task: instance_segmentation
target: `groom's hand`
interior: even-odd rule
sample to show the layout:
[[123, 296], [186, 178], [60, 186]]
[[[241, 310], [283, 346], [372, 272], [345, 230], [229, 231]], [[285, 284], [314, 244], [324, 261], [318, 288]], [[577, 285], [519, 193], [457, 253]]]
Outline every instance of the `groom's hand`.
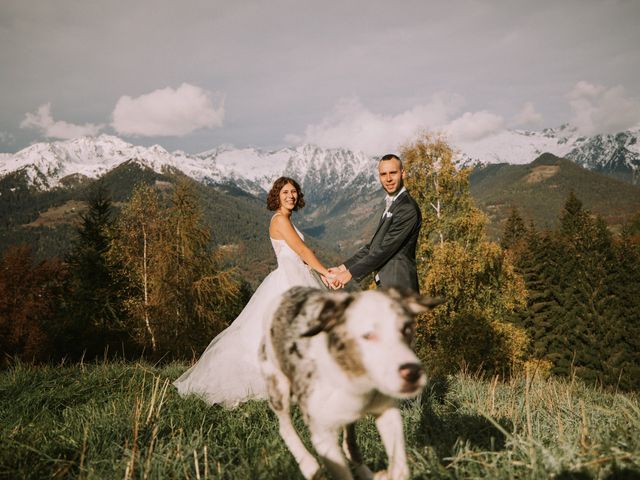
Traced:
[[342, 287], [352, 279], [352, 276], [350, 272], [342, 265], [344, 269], [344, 270], [339, 271], [336, 275], [334, 282], [338, 282], [340, 283]]
[[328, 268], [329, 273], [333, 276], [331, 280], [331, 288], [334, 289], [342, 288], [345, 286], [337, 279], [337, 275], [341, 272], [340, 267], [330, 267], [332, 268]]

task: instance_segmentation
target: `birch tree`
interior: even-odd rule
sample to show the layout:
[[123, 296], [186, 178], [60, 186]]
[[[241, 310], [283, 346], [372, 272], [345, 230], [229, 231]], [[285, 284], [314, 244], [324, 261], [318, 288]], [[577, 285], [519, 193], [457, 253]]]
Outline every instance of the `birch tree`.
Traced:
[[431, 314], [420, 317], [418, 326], [419, 352], [434, 370], [447, 374], [462, 366], [476, 370], [508, 374], [522, 365], [526, 351], [527, 338], [523, 330], [508, 321], [509, 316], [518, 309], [524, 307], [526, 297], [523, 280], [515, 272], [509, 259], [497, 244], [487, 241], [484, 232], [487, 217], [475, 206], [469, 190], [468, 169], [457, 169], [453, 160], [454, 152], [443, 138], [425, 133], [401, 149], [406, 171], [405, 184], [421, 208], [423, 223], [417, 251], [418, 269], [421, 292], [444, 297], [446, 302]]
[[158, 298], [158, 273], [161, 263], [158, 258], [162, 239], [165, 234], [157, 192], [150, 186], [142, 184], [136, 187], [129, 202], [122, 210], [114, 228], [113, 241], [109, 254], [112, 264], [117, 265], [128, 282], [127, 292], [125, 296], [124, 304], [128, 314], [128, 319], [124, 320], [140, 345], [151, 347], [152, 352], [157, 352], [157, 322], [153, 315], [153, 307]]

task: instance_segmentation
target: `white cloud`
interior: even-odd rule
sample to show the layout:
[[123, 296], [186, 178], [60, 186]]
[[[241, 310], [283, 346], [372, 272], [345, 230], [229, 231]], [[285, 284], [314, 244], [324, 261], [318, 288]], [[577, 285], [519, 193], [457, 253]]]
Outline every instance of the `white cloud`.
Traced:
[[444, 132], [454, 142], [473, 142], [498, 132], [504, 129], [504, 118], [498, 115], [483, 110], [478, 112], [467, 112], [444, 127]]
[[535, 110], [533, 102], [526, 102], [523, 107], [521, 111], [514, 117], [513, 122], [513, 126], [540, 125], [543, 120], [543, 116]]
[[423, 129], [436, 130], [446, 123], [450, 116], [458, 110], [465, 101], [460, 95], [434, 95], [428, 104], [416, 106], [408, 110], [395, 115], [387, 115], [370, 112], [357, 98], [341, 99], [329, 115], [318, 124], [307, 126], [302, 135], [286, 135], [286, 141], [293, 144], [310, 143], [327, 148], [345, 147], [370, 154], [379, 154], [396, 150]]
[[331, 113], [318, 124], [307, 126], [303, 135], [287, 135], [286, 140], [292, 144], [311, 143], [327, 148], [345, 147], [370, 154], [381, 154], [381, 152], [395, 151], [406, 142], [411, 141], [423, 130], [445, 134], [454, 144], [476, 141], [504, 130], [504, 119], [499, 115], [486, 111], [466, 112], [461, 115], [455, 116], [464, 104], [464, 98], [459, 95], [438, 94], [433, 96], [427, 104], [419, 105], [395, 115], [388, 115], [373, 113], [361, 104], [357, 98], [343, 99], [336, 105]]
[[112, 115], [113, 119], [112, 126], [119, 134], [138, 136], [184, 136], [202, 128], [213, 128], [222, 126], [224, 117], [224, 100], [220, 99], [218, 107], [214, 106], [213, 97], [211, 93], [199, 87], [184, 83], [175, 90], [169, 87], [156, 90], [150, 93], [134, 98], [123, 96], [118, 100]]
[[21, 128], [33, 128], [40, 131], [46, 138], [71, 139], [87, 135], [92, 136], [96, 136], [105, 125], [97, 125], [89, 123], [82, 125], [77, 125], [62, 121], [55, 121], [52, 116], [51, 111], [51, 103], [40, 105], [36, 113], [27, 113], [20, 125]]
[[567, 96], [573, 112], [571, 123], [577, 127], [580, 132], [585, 135], [616, 133], [635, 126], [640, 122], [640, 101], [636, 98], [628, 97], [623, 86], [617, 86], [610, 88], [600, 85], [591, 84], [585, 81], [579, 81]]

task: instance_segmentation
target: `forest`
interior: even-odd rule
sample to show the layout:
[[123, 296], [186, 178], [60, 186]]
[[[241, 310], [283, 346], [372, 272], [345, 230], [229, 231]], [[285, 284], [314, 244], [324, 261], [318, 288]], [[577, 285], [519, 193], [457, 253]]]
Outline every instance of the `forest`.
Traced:
[[[640, 214], [613, 233], [601, 218], [584, 209], [575, 193], [567, 198], [556, 229], [538, 229], [513, 208], [497, 243], [486, 236], [487, 217], [475, 204], [469, 190], [469, 170], [455, 167], [452, 150], [444, 140], [427, 135], [403, 147], [408, 188], [422, 209], [424, 221], [417, 254], [422, 293], [445, 298], [446, 302], [432, 313], [418, 318], [416, 350], [434, 375], [447, 375], [462, 370], [505, 379], [522, 372], [578, 378], [611, 389], [636, 390], [640, 388], [640, 259]], [[82, 212], [64, 256], [40, 259], [25, 242], [5, 247], [0, 259], [0, 345], [4, 367], [18, 360], [37, 363], [76, 362], [107, 358], [148, 359], [157, 362], [195, 359], [213, 337], [233, 320], [251, 296], [251, 287], [229, 260], [242, 254], [229, 245], [214, 241], [216, 230], [206, 223], [203, 203], [193, 183], [180, 176], [167, 176], [167, 183], [144, 178], [133, 189], [127, 202], [121, 201], [122, 194], [96, 181], [87, 198], [88, 209]]]

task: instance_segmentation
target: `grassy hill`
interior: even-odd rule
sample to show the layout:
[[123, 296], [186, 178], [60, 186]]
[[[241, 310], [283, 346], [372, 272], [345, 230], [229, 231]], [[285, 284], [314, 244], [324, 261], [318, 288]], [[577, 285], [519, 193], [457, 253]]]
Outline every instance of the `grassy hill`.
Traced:
[[614, 231], [640, 211], [640, 188], [598, 173], [587, 170], [568, 160], [556, 157], [550, 154], [544, 154], [531, 163], [524, 165], [496, 164], [474, 169], [470, 176], [471, 192], [478, 205], [489, 216], [490, 222], [488, 230], [491, 237], [495, 238], [501, 234], [504, 221], [508, 216], [512, 207], [516, 207], [527, 223], [532, 220], [539, 229], [556, 227], [563, 206], [572, 190], [582, 202], [585, 209], [602, 217]]
[[[113, 363], [36, 367], [20, 364], [0, 373], [0, 478], [12, 479], [71, 478], [121, 479], [125, 478], [302, 479], [294, 460], [278, 435], [277, 421], [264, 402], [250, 402], [230, 412], [218, 406], [209, 407], [196, 397], [181, 398], [170, 383], [188, 366], [179, 363], [163, 366], [117, 362]], [[479, 380], [462, 373], [427, 387], [421, 399], [402, 404], [412, 479], [490, 478], [495, 479], [542, 479], [637, 478], [640, 473], [640, 402], [638, 397], [589, 388], [576, 381], [518, 378], [506, 383]], [[371, 417], [359, 422], [357, 435], [367, 464], [376, 471], [385, 468], [386, 458]], [[308, 437], [296, 412], [295, 421], [308, 443]]]

